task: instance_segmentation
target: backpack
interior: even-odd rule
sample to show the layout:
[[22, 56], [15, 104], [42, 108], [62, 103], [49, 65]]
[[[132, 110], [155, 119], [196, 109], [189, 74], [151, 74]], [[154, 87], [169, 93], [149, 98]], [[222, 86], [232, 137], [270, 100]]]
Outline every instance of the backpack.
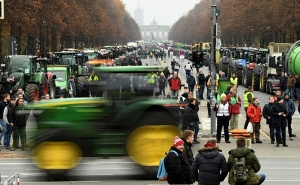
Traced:
[[231, 105], [235, 105], [238, 101], [238, 94], [236, 94], [236, 97], [231, 96], [230, 99], [230, 103]]
[[246, 166], [246, 161], [244, 157], [239, 158], [237, 157], [236, 157], [233, 162], [232, 169], [233, 167], [233, 175], [235, 182], [244, 182], [248, 181], [249, 177], [248, 170]]
[[[165, 157], [161, 159], [159, 163], [157, 177], [160, 181], [164, 181], [167, 180], [167, 174], [166, 169], [164, 163], [164, 161], [166, 157]], [[176, 151], [172, 150], [169, 151], [172, 152], [176, 154], [177, 157], [178, 155], [178, 153]]]

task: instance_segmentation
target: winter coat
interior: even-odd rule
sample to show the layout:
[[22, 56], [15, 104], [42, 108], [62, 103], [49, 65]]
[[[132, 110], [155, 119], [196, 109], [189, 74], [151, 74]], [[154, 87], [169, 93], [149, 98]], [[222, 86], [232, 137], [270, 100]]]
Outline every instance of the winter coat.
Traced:
[[261, 166], [258, 160], [258, 159], [254, 153], [254, 150], [251, 149], [246, 147], [238, 147], [235, 149], [233, 149], [229, 151], [228, 165], [230, 172], [229, 171], [228, 183], [231, 185], [236, 185], [233, 174], [233, 170], [232, 166], [235, 158], [238, 157], [244, 157], [246, 161], [246, 165], [248, 170], [249, 176], [250, 177], [248, 181], [244, 184], [247, 185], [256, 185], [259, 181], [261, 177], [258, 175], [254, 173], [256, 173], [260, 170]]
[[173, 78], [175, 77], [171, 77], [169, 80], [169, 83], [171, 90], [176, 91], [180, 90], [181, 85], [181, 81], [179, 77]]
[[27, 111], [26, 108], [24, 105], [20, 105], [18, 106], [17, 106], [15, 110], [16, 118], [16, 123], [12, 126], [17, 127], [25, 127], [26, 125], [27, 119], [29, 115], [28, 109]]
[[199, 121], [199, 117], [197, 112], [196, 110], [196, 106], [192, 104], [190, 104], [185, 108], [183, 116], [183, 124], [188, 125], [190, 125], [190, 123], [194, 123], [198, 121]]
[[199, 74], [198, 77], [198, 84], [201, 85], [205, 85], [208, 80], [209, 79], [205, 79], [207, 78], [203, 75], [205, 74]]
[[281, 89], [282, 88], [287, 86], [287, 77], [285, 76], [280, 76], [279, 78], [280, 84]]
[[[267, 105], [266, 103], [263, 109], [263, 116], [266, 120], [266, 124], [273, 125], [273, 119], [272, 108], [274, 105], [274, 103], [268, 103]], [[270, 119], [267, 118], [270, 117]]]
[[193, 153], [192, 150], [192, 144], [186, 141], [186, 139], [182, 138], [181, 138], [184, 142], [184, 149], [182, 155], [186, 157], [190, 165], [191, 166], [192, 166], [194, 159]]
[[13, 105], [9, 103], [7, 107], [7, 119], [9, 124], [11, 123], [15, 124], [16, 122], [15, 110], [15, 106], [13, 106]]
[[166, 171], [168, 174], [167, 178], [167, 182], [170, 184], [192, 184], [192, 175], [191, 168], [186, 157], [183, 156], [181, 151], [172, 146], [171, 149], [177, 152], [178, 156], [173, 152], [169, 152], [164, 161], [164, 166], [165, 164]]
[[6, 108], [9, 103], [4, 101], [3, 99], [0, 103], [0, 119], [3, 119], [3, 113], [5, 108], [5, 106]]
[[277, 104], [276, 102], [272, 108], [273, 120], [273, 126], [276, 127], [286, 127], [286, 117], [283, 117], [283, 115], [278, 115], [278, 113], [283, 112], [285, 114], [287, 114], [287, 111], [285, 105], [284, 107], [284, 103], [280, 104], [277, 101]]
[[300, 78], [298, 78], [300, 77], [296, 78], [296, 81], [295, 88], [300, 88]]
[[15, 81], [11, 81], [9, 82], [5, 81], [3, 84], [3, 94], [6, 93], [10, 94], [10, 90], [12, 90], [12, 87], [17, 84], [16, 83]]
[[288, 77], [287, 80], [287, 87], [290, 88], [294, 87], [296, 82], [296, 81], [295, 77]]
[[[214, 146], [216, 147], [205, 147], [197, 150], [199, 152], [196, 156], [192, 166], [193, 176], [195, 177], [199, 184], [219, 185], [226, 177], [228, 172], [228, 168], [225, 157], [224, 156], [220, 151], [218, 146]], [[220, 173], [221, 170], [221, 175]]]
[[163, 71], [165, 77], [168, 78], [170, 76], [170, 72], [168, 68], [165, 68]]
[[247, 110], [247, 114], [250, 118], [250, 122], [255, 123], [260, 123], [262, 115], [262, 113], [260, 105], [256, 106], [252, 103], [249, 104], [251, 105], [249, 105]]
[[187, 83], [189, 87], [194, 87], [196, 85], [196, 81], [194, 77], [195, 76], [188, 76], [187, 79]]
[[285, 106], [287, 113], [287, 115], [292, 116], [294, 115], [295, 111], [295, 106], [293, 100], [292, 101], [289, 97], [288, 99], [284, 98], [284, 102], [283, 102]]
[[166, 86], [166, 81], [167, 81], [165, 77], [160, 76], [158, 79], [159, 87], [159, 89], [164, 89]]
[[[231, 93], [229, 93], [226, 98], [226, 101], [229, 102], [230, 106], [230, 110], [231, 114], [240, 114], [241, 100], [239, 96], [238, 95], [234, 95]], [[238, 101], [235, 102], [231, 102], [231, 97], [232, 97], [236, 100]]]

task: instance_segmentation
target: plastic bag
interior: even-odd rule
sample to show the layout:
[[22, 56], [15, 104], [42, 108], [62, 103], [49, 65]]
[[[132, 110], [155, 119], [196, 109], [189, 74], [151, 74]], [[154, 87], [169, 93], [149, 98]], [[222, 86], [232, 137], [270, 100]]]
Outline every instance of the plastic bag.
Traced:
[[253, 133], [253, 127], [251, 122], [250, 122], [247, 127], [247, 132], [252, 133]]

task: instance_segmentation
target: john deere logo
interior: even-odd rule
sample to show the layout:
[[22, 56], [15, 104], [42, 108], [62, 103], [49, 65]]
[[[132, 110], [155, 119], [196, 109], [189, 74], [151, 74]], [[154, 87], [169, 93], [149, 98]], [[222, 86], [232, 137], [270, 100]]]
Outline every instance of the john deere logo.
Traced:
[[0, 19], [4, 19], [4, 0], [0, 0]]

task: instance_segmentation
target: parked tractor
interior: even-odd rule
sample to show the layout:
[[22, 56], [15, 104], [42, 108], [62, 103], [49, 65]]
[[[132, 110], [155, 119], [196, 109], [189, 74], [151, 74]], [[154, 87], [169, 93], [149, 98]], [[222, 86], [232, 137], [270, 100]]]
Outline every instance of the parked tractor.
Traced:
[[277, 43], [271, 42], [269, 45], [269, 53], [267, 53], [263, 54], [262, 59], [265, 58], [267, 62], [264, 62], [262, 71], [260, 75], [260, 91], [265, 92], [268, 94], [271, 94], [277, 90], [280, 89], [280, 85], [279, 78], [281, 74], [281, 72], [287, 72], [287, 68], [284, 68], [285, 64], [284, 66], [283, 54], [287, 52], [292, 45], [292, 43]]
[[55, 97], [55, 87], [56, 89], [55, 80], [56, 76], [51, 73], [47, 71], [47, 60], [35, 57], [24, 55], [14, 55], [8, 57], [9, 65], [5, 70], [8, 68], [8, 71], [4, 72], [1, 76], [0, 89], [2, 89], [3, 84], [7, 77], [13, 78], [16, 83], [12, 88], [13, 92], [16, 92], [20, 88], [25, 89], [25, 95], [29, 102], [38, 101], [40, 96], [48, 93], [52, 99]]
[[78, 53], [77, 51], [72, 52], [68, 51], [63, 51], [61, 52], [56, 52], [50, 57], [50, 61], [51, 65], [49, 65], [49, 71], [51, 71], [55, 74], [56, 73], [54, 72], [59, 73], [60, 78], [56, 80], [58, 82], [58, 86], [56, 87], [56, 91], [59, 96], [61, 96], [66, 97], [68, 94], [67, 83], [71, 75], [75, 76], [76, 84], [76, 95], [79, 97], [83, 96], [82, 95], [82, 85], [81, 85], [86, 75], [89, 75], [88, 67], [85, 65], [86, 59], [86, 58], [82, 53]]

